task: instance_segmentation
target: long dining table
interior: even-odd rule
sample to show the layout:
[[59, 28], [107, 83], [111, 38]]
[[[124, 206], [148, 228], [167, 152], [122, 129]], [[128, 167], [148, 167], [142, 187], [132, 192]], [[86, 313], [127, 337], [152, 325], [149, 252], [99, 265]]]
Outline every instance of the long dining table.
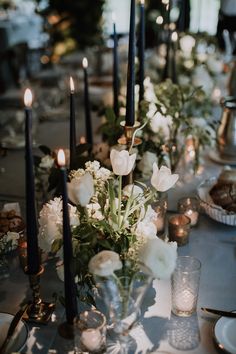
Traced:
[[[236, 227], [223, 224], [216, 221], [201, 213], [198, 225], [191, 230], [188, 244], [178, 247], [178, 255], [188, 255], [196, 257], [200, 260], [202, 265], [198, 300], [197, 313], [188, 318], [178, 317], [171, 313], [171, 293], [170, 280], [154, 280], [144, 300], [141, 311], [141, 317], [139, 323], [130, 333], [134, 343], [129, 353], [168, 353], [217, 354], [218, 350], [214, 338], [214, 325], [219, 317], [204, 313], [200, 307], [208, 307], [231, 311], [236, 309]], [[63, 323], [65, 314], [63, 305], [57, 299], [55, 310], [48, 324], [27, 323], [29, 331], [27, 342], [22, 350], [24, 354], [51, 353], [74, 353], [74, 341], [66, 339], [59, 335], [58, 326]], [[15, 252], [8, 256], [9, 272], [9, 277], [1, 280], [0, 285], [0, 312], [16, 313], [21, 304], [32, 299], [32, 294], [27, 276], [20, 265], [18, 254]], [[175, 188], [169, 192], [168, 216], [176, 212], [177, 200], [182, 197], [196, 194], [197, 187], [202, 180], [219, 174], [223, 166], [209, 159], [206, 153], [203, 163], [203, 169], [200, 175], [194, 176], [184, 174]], [[45, 259], [44, 266], [44, 271], [40, 279], [40, 288], [41, 296], [44, 301], [55, 301], [55, 293], [58, 299], [63, 293], [64, 288], [56, 273], [55, 259]], [[13, 174], [13, 168], [10, 164], [10, 160], [18, 163], [17, 156], [23, 158], [23, 151], [10, 151], [6, 159], [2, 159], [2, 164], [9, 173], [4, 173], [0, 175], [2, 182], [11, 180], [11, 168]], [[23, 201], [23, 197], [19, 195], [13, 189], [13, 195], [9, 195], [9, 200]], [[8, 198], [4, 194], [4, 203]]]
[[[178, 248], [178, 255], [190, 255], [198, 258], [202, 264], [198, 302], [197, 313], [189, 318], [178, 317], [171, 314], [171, 289], [169, 280], [154, 280], [152, 286], [146, 295], [141, 311], [142, 314], [138, 326], [132, 330], [131, 334], [134, 339], [134, 344], [130, 353], [182, 353], [209, 354], [217, 353], [214, 338], [214, 324], [219, 317], [205, 314], [201, 311], [201, 307], [210, 307], [232, 311], [236, 309], [236, 227], [226, 225], [216, 222], [202, 212], [198, 225], [191, 229], [189, 243]], [[63, 305], [57, 300], [55, 310], [50, 321], [47, 325], [28, 323], [29, 335], [25, 346], [22, 351], [26, 354], [49, 353], [66, 353], [73, 352], [74, 345], [72, 340], [67, 340], [61, 337], [58, 332], [58, 327], [64, 320], [65, 313]], [[7, 202], [19, 202], [24, 216], [25, 205], [24, 166], [24, 149], [9, 149], [5, 157], [0, 160], [0, 206]], [[18, 254], [15, 252], [8, 256], [9, 272], [9, 277], [0, 280], [0, 312], [15, 314], [23, 302], [32, 300], [32, 294], [29, 284], [29, 280], [20, 265]], [[224, 166], [209, 158], [211, 151], [207, 151], [202, 158], [201, 167], [201, 173], [195, 176], [183, 168], [180, 172], [180, 180], [175, 188], [171, 189], [168, 195], [168, 216], [177, 211], [177, 202], [182, 197], [196, 195], [197, 186], [204, 180], [213, 176], [217, 177]], [[37, 130], [36, 143], [50, 145], [50, 149], [68, 145], [68, 121], [48, 121], [38, 125]], [[44, 264], [44, 272], [40, 278], [40, 286], [41, 296], [44, 301], [55, 301], [55, 293], [58, 299], [63, 293], [64, 287], [56, 273], [54, 259], [47, 259]], [[52, 141], [51, 134], [52, 130], [54, 132]], [[34, 153], [38, 153], [37, 148]]]

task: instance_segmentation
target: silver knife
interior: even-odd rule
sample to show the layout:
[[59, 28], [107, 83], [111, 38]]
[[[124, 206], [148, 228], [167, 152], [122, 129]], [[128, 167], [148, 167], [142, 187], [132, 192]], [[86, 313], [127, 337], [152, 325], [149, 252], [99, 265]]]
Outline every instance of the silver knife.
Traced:
[[5, 353], [10, 340], [14, 333], [21, 319], [25, 312], [28, 305], [25, 305], [15, 314], [9, 326], [7, 334], [5, 339], [0, 348], [0, 354], [4, 354]]
[[210, 313], [221, 316], [227, 317], [236, 318], [236, 312], [233, 312], [221, 310], [209, 308], [201, 308], [202, 311]]

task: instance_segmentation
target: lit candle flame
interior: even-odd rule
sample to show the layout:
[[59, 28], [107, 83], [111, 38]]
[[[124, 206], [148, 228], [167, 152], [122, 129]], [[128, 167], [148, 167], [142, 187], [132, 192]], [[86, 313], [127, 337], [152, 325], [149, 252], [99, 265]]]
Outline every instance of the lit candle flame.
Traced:
[[64, 167], [65, 165], [65, 154], [63, 150], [64, 149], [59, 149], [57, 156], [57, 162], [60, 167]]
[[70, 90], [73, 94], [75, 88], [74, 87], [74, 82], [72, 77], [70, 75]]
[[88, 61], [86, 57], [84, 57], [82, 62], [83, 68], [87, 68], [88, 66]]
[[171, 36], [172, 41], [175, 42], [178, 40], [178, 35], [176, 31], [174, 31]]
[[30, 89], [28, 87], [25, 91], [24, 98], [24, 103], [26, 107], [31, 107], [32, 103], [32, 93]]
[[114, 24], [116, 21], [116, 16], [115, 12], [112, 12], [112, 20]]

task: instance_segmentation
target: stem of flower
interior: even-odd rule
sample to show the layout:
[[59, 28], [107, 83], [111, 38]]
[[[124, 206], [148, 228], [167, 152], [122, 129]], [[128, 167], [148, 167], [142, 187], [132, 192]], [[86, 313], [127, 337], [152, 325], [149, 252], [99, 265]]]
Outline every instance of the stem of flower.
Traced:
[[121, 225], [121, 200], [122, 184], [122, 177], [123, 176], [119, 175], [119, 180], [118, 195], [118, 225], [119, 229]]

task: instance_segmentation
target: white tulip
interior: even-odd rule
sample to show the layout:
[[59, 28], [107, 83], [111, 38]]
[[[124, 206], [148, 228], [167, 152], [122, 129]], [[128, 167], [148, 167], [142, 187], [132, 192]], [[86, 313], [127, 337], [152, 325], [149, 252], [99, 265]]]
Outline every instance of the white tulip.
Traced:
[[129, 152], [125, 150], [119, 151], [112, 149], [110, 156], [111, 163], [114, 174], [121, 176], [124, 176], [129, 174], [133, 168], [136, 158], [136, 153], [131, 155], [129, 155]]
[[85, 173], [84, 175], [79, 178], [76, 178], [72, 179], [70, 183], [67, 183], [68, 191], [68, 196], [71, 201], [75, 204], [80, 204], [81, 206], [85, 206], [87, 205], [94, 194], [94, 184], [93, 179], [90, 173]]
[[167, 243], [157, 237], [155, 238], [149, 239], [140, 247], [139, 252], [139, 256], [140, 260], [145, 266], [151, 270], [152, 274], [155, 278], [162, 279], [168, 279], [171, 275], [175, 268], [176, 261], [177, 255], [177, 243], [173, 242]]
[[177, 181], [179, 177], [179, 175], [177, 174], [171, 174], [171, 170], [165, 166], [161, 166], [160, 170], [155, 162], [153, 165], [153, 173], [151, 179], [151, 183], [154, 188], [158, 191], [160, 192], [164, 192], [174, 186]]
[[135, 198], [143, 196], [143, 189], [137, 185], [131, 184], [127, 185], [123, 188], [123, 195], [129, 198], [129, 197], [133, 196], [131, 197]]
[[120, 261], [119, 254], [113, 251], [102, 251], [100, 252], [90, 259], [89, 264], [88, 263], [89, 270], [92, 274], [105, 277], [111, 275], [115, 272], [114, 271], [118, 270], [122, 268], [122, 262]]

